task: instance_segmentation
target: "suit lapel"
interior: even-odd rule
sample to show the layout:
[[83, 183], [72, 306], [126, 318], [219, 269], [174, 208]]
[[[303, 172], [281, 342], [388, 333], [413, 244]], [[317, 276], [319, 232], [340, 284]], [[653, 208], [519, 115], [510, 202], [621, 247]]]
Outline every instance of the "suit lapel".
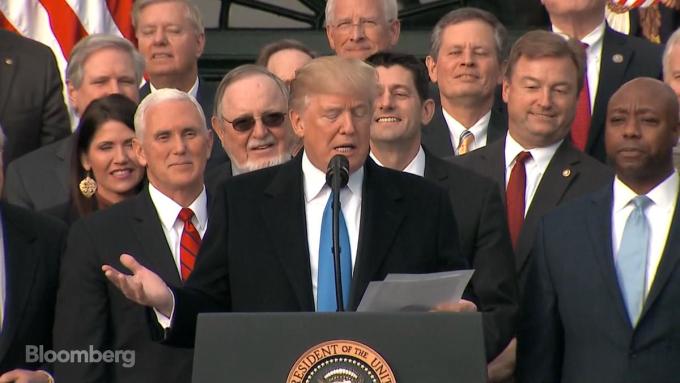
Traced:
[[422, 130], [422, 144], [427, 148], [435, 155], [441, 158], [446, 158], [454, 156], [454, 152], [449, 130], [440, 105], [435, 108], [435, 114], [433, 120]]
[[309, 262], [309, 251], [308, 247], [302, 171], [301, 160], [303, 155], [299, 155], [282, 167], [265, 190], [261, 211], [267, 229], [271, 236], [272, 243], [276, 244], [275, 249], [300, 305], [301, 311], [315, 311], [312, 289], [311, 270]]
[[483, 168], [479, 170], [485, 175], [495, 181], [499, 188], [503, 203], [505, 204], [506, 197], [505, 180], [506, 175], [505, 156], [505, 137], [500, 138], [484, 147], [472, 153], [479, 152], [480, 159], [483, 164]]
[[181, 286], [182, 282], [173, 256], [162, 228], [160, 219], [151, 199], [147, 186], [136, 198], [134, 211], [132, 213], [132, 224], [133, 230], [137, 238], [143, 249], [142, 254], [133, 254], [141, 259], [139, 261], [155, 272], [170, 285]]
[[374, 278], [390, 249], [404, 217], [403, 211], [400, 207], [402, 195], [396, 186], [391, 183], [389, 178], [383, 176], [383, 172], [369, 157], [364, 167], [365, 171], [363, 185], [362, 207], [358, 249], [354, 269], [354, 276], [352, 282], [350, 308], [356, 309], [370, 281]]
[[672, 220], [669, 235], [659, 264], [657, 270], [656, 275], [644, 305], [640, 318], [642, 318], [658, 298], [661, 293], [671, 278], [680, 258], [680, 232], [680, 207], [678, 204], [680, 201], [676, 201], [676, 206]]
[[490, 120], [488, 125], [487, 134], [487, 145], [505, 136], [508, 124], [506, 106], [501, 97], [499, 95], [495, 100], [491, 110]]
[[433, 160], [433, 154], [426, 149], [424, 149], [425, 155], [425, 161], [424, 178], [433, 181], [442, 186], [447, 187], [448, 173]]
[[576, 166], [580, 161], [575, 151], [570, 146], [569, 142], [566, 139], [558, 148], [546, 169], [545, 173], [542, 177], [525, 217], [524, 224], [519, 237], [517, 250], [516, 252], [517, 270], [521, 271], [525, 264], [530, 250], [533, 245], [533, 241], [535, 234], [535, 229], [539, 220], [543, 215], [557, 206], [570, 186], [578, 177], [578, 167]]
[[28, 224], [7, 216], [6, 209], [2, 209], [2, 218], [4, 234], [6, 298], [3, 314], [2, 336], [0, 338], [0, 360], [3, 359], [15, 335], [18, 326], [22, 318], [26, 304], [30, 296], [40, 254], [36, 252], [34, 245], [36, 238], [29, 234], [30, 230], [24, 230], [23, 225]]
[[589, 242], [593, 248], [599, 271], [606, 287], [607, 292], [615, 306], [620, 318], [630, 327], [630, 323], [616, 273], [613, 254], [611, 217], [613, 196], [611, 183], [603, 190], [593, 194], [591, 201], [592, 207], [587, 216], [587, 230], [589, 237]]
[[19, 64], [16, 57], [12, 53], [12, 46], [1, 49], [2, 53], [0, 56], [0, 116], [4, 115], [4, 111], [7, 103], [10, 97], [10, 90], [12, 86], [17, 65]]
[[593, 108], [594, 113], [591, 120], [591, 125], [588, 140], [586, 147], [586, 152], [590, 152], [595, 141], [603, 132], [607, 106], [609, 99], [623, 81], [626, 69], [629, 64], [634, 52], [625, 42], [624, 38], [615, 32], [610, 28], [606, 26], [603, 42], [602, 52], [600, 65], [598, 87]]

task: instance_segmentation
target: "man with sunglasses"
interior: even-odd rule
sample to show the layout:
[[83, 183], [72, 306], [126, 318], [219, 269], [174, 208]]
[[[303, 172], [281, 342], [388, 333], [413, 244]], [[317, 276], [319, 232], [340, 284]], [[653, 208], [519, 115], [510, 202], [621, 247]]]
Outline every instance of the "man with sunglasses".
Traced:
[[[337, 305], [330, 263], [332, 257], [325, 230], [329, 225], [327, 208], [331, 191], [326, 182], [325, 172], [332, 157], [341, 154], [347, 158], [349, 165], [348, 185], [339, 192], [345, 225], [341, 230], [343, 271], [343, 305], [349, 310], [356, 309], [369, 282], [384, 279], [388, 273], [424, 273], [466, 268], [468, 264], [459, 249], [457, 226], [445, 191], [421, 178], [380, 167], [368, 158], [372, 111], [377, 89], [375, 69], [360, 60], [331, 56], [314, 59], [298, 71], [292, 84], [289, 116], [295, 133], [303, 139], [304, 151], [288, 163], [230, 179], [220, 186], [212, 211], [210, 227], [193, 273], [183, 288], [171, 288], [129, 255], [122, 255], [120, 262], [133, 273], [127, 276], [108, 264], [103, 267], [106, 277], [134, 301], [155, 308], [158, 314], [171, 319], [165, 332], [166, 341], [178, 344], [193, 343], [197, 312], [209, 311], [270, 312], [275, 311], [334, 311]], [[455, 309], [452, 304], [441, 309]]]
[[283, 163], [291, 159], [291, 149], [298, 144], [299, 139], [294, 135], [287, 117], [288, 99], [288, 88], [283, 82], [263, 67], [249, 64], [237, 67], [224, 76], [217, 90], [212, 120], [212, 126], [231, 161], [211, 169], [207, 172], [206, 183], [208, 190], [212, 191], [219, 182], [228, 177]]

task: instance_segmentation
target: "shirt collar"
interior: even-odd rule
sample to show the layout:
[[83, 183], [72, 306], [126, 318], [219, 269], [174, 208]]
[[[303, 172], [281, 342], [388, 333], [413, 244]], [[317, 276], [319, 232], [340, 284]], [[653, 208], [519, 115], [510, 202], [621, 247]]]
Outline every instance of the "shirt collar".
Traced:
[[[656, 205], [664, 209], [670, 209], [675, 205], [680, 187], [680, 177], [675, 169], [672, 174], [645, 195]], [[616, 176], [614, 181], [613, 190], [613, 211], [617, 212], [625, 208], [638, 194], [631, 189]]]
[[457, 146], [460, 139], [461, 134], [466, 130], [470, 131], [473, 135], [476, 142], [482, 141], [486, 139], [488, 125], [490, 121], [491, 109], [484, 115], [468, 129], [467, 129], [444, 109], [442, 107], [442, 111], [449, 130], [453, 132], [454, 140], [454, 145]]
[[[199, 79], [197, 76], [196, 79], [193, 85], [187, 93], [191, 95], [193, 97], [197, 99], [197, 94], [199, 83]], [[158, 90], [156, 89], [150, 81], [149, 82], [150, 88], [150, 92], [152, 93]]]
[[[424, 176], [425, 164], [425, 154], [421, 145], [416, 155], [406, 167], [401, 171], [420, 176]], [[382, 167], [386, 167], [376, 158], [372, 151], [369, 154], [372, 160]]]
[[[588, 53], [590, 54], [593, 52], [599, 52], [599, 47], [603, 42], [605, 32], [606, 28], [606, 22], [603, 20], [598, 26], [580, 40], [580, 42], [588, 45]], [[552, 31], [566, 38], [571, 38], [568, 35], [555, 26], [552, 26]]]
[[560, 145], [562, 144], [563, 140], [559, 140], [559, 141], [546, 147], [536, 148], [530, 149], [528, 150], [521, 146], [511, 135], [509, 131], [506, 136], [505, 153], [505, 159], [506, 169], [514, 165], [514, 161], [518, 154], [523, 151], [530, 151], [532, 159], [540, 169], [545, 169], [548, 165]]
[[[172, 229], [176, 222], [180, 211], [183, 208], [173, 200], [161, 192], [149, 182], [149, 191], [151, 199], [155, 207], [163, 227], [168, 231]], [[194, 212], [195, 221], [195, 227], [199, 232], [204, 230], [207, 224], [208, 217], [207, 208], [207, 197], [205, 187], [203, 189], [199, 195], [188, 207]]]
[[[326, 174], [314, 166], [309, 159], [306, 152], [303, 152], [302, 165], [303, 179], [304, 185], [305, 201], [308, 203], [320, 195], [326, 185]], [[361, 195], [364, 171], [363, 166], [349, 176], [347, 187], [352, 194]]]

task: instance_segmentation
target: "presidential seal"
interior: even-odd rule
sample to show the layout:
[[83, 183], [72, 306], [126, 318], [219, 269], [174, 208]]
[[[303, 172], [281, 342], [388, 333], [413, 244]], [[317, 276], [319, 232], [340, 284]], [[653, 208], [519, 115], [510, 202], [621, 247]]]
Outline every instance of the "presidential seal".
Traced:
[[316, 345], [305, 352], [293, 365], [285, 383], [396, 383], [394, 375], [386, 361], [375, 351], [366, 345], [351, 340], [333, 340]]

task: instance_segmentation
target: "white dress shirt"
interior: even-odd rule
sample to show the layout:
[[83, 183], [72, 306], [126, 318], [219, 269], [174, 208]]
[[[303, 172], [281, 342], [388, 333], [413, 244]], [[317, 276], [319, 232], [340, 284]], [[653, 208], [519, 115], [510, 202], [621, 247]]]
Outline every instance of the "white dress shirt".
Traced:
[[[151, 184], [149, 184], [149, 192], [153, 203], [161, 222], [161, 225], [178, 271], [181, 276], [180, 249], [180, 245], [184, 224], [182, 220], [178, 218], [179, 213], [182, 207], [174, 201], [162, 193]], [[207, 195], [204, 187], [202, 191], [196, 199], [188, 206], [194, 213], [194, 215], [191, 220], [202, 238], [203, 238], [207, 229], [208, 220], [207, 203]]]
[[[650, 225], [650, 241], [648, 251], [646, 283], [645, 294], [649, 292], [655, 276], [667, 241], [680, 187], [680, 178], [675, 170], [669, 177], [645, 195], [653, 202], [646, 209], [645, 214]], [[638, 195], [616, 176], [613, 186], [612, 231], [612, 240], [613, 252], [615, 259], [618, 257], [625, 224], [635, 206], [629, 202]]]
[[[600, 67], [602, 60], [603, 41], [606, 27], [605, 20], [583, 38], [580, 42], [587, 44], [586, 55], [587, 77], [589, 89], [589, 94], [591, 113], [592, 113], [599, 84], [599, 79]], [[566, 38], [570, 37], [553, 25], [552, 30]]]
[[453, 145], [454, 153], [458, 156], [458, 147], [462, 133], [466, 130], [470, 131], [474, 137], [473, 145], [468, 149], [471, 151], [485, 146], [487, 141], [488, 126], [490, 121], [491, 110], [479, 119], [474, 125], [467, 129], [458, 121], [442, 108], [442, 111], [450, 133], [451, 141]]
[[[302, 165], [307, 234], [314, 301], [316, 308], [318, 279], [318, 262], [321, 227], [324, 209], [331, 192], [330, 187], [326, 185], [326, 174], [314, 166], [304, 151], [302, 161]], [[350, 175], [347, 186], [341, 190], [340, 199], [342, 212], [346, 223], [351, 250], [352, 271], [353, 270], [357, 254], [361, 215], [362, 190], [364, 171], [363, 167]]]
[[531, 157], [525, 160], [526, 180], [525, 201], [525, 216], [528, 211], [539, 184], [549, 164], [558, 148], [561, 144], [563, 139], [547, 147], [529, 149], [525, 149], [516, 141], [512, 137], [509, 132], [506, 134], [505, 155], [505, 163], [506, 167], [505, 182], [506, 189], [508, 184], [512, 169], [515, 163], [515, 159], [520, 152], [527, 151], [531, 152]]
[[[425, 154], [421, 145], [416, 155], [412, 160], [402, 171], [408, 173], [423, 177], [425, 169]], [[384, 165], [376, 158], [372, 152], [370, 154], [371, 157], [379, 166], [384, 167]]]
[[[197, 76], [196, 79], [193, 85], [187, 93], [197, 99], [197, 94], [199, 82], [199, 78]], [[157, 87], [156, 89], [151, 82], [149, 82], [150, 88], [150, 93], [157, 91]]]

